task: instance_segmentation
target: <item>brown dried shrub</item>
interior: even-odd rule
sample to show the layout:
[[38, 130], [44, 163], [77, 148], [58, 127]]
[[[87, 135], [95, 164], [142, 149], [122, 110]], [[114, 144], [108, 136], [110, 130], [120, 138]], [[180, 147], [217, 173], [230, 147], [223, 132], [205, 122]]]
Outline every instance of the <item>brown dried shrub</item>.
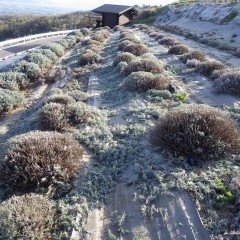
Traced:
[[136, 58], [136, 56], [130, 53], [126, 52], [118, 54], [116, 58], [113, 63], [113, 66], [117, 66], [119, 62], [125, 62], [129, 63], [130, 62]]
[[140, 56], [148, 52], [148, 48], [144, 45], [140, 44], [131, 44], [127, 45], [127, 46], [123, 48], [123, 52], [129, 52], [137, 56]]
[[195, 59], [201, 62], [205, 61], [205, 56], [202, 52], [198, 51], [192, 51], [192, 52], [184, 54], [181, 57], [180, 55], [180, 60], [184, 63], [186, 64], [187, 62], [187, 60]]
[[186, 66], [189, 68], [196, 68], [200, 62], [199, 60], [195, 59], [191, 59], [187, 60]]
[[89, 45], [85, 47], [86, 51], [88, 49], [94, 51], [92, 52], [98, 53], [102, 50], [101, 49], [98, 45], [92, 44], [93, 45]]
[[177, 55], [181, 55], [189, 52], [189, 48], [186, 46], [182, 44], [177, 45], [173, 46], [169, 49], [168, 53]]
[[219, 93], [225, 93], [237, 95], [239, 96], [240, 94], [240, 72], [239, 68], [237, 72], [237, 70], [229, 70], [229, 72], [225, 73], [214, 81], [214, 86]]
[[27, 239], [31, 240], [36, 239], [41, 240], [52, 239], [53, 234], [56, 230], [56, 222], [57, 218], [56, 207], [53, 203], [43, 196], [35, 194], [29, 194], [21, 196], [14, 196], [7, 200], [1, 203], [0, 208], [0, 235], [1, 239], [9, 240], [18, 239]]
[[166, 37], [162, 38], [159, 42], [159, 44], [163, 45], [167, 47], [169, 47], [180, 44], [180, 42], [175, 39], [171, 37]]
[[169, 84], [169, 79], [164, 76], [160, 75], [153, 75], [152, 73], [148, 72], [143, 72], [139, 71], [141, 72], [134, 72], [129, 75], [125, 80], [123, 85], [126, 90], [129, 91], [145, 92], [151, 89], [163, 90], [168, 88]]
[[168, 36], [165, 35], [167, 34], [163, 34], [161, 33], [159, 34], [155, 37], [156, 42], [157, 41], [160, 40]]
[[54, 130], [61, 131], [65, 129], [68, 125], [67, 109], [66, 106], [58, 103], [54, 103], [52, 102], [44, 105], [41, 109], [39, 113], [39, 122], [41, 127], [45, 130]]
[[122, 51], [127, 45], [132, 44], [133, 43], [129, 40], [125, 40], [121, 42], [120, 43], [118, 47], [118, 50]]
[[149, 34], [150, 37], [156, 37], [159, 33], [155, 31], [150, 31]]
[[125, 27], [121, 26], [118, 25], [114, 27], [113, 30], [115, 32], [120, 31], [124, 29], [124, 28]]
[[240, 135], [236, 126], [236, 123], [223, 112], [207, 105], [188, 105], [184, 107], [181, 107], [169, 112], [163, 117], [159, 121], [154, 128], [151, 135], [151, 141], [154, 146], [165, 148], [174, 155], [203, 160], [207, 159], [223, 157], [233, 153], [239, 153], [240, 148]]
[[204, 61], [206, 62], [202, 62], [197, 66], [196, 71], [206, 76], [210, 76], [213, 72], [215, 70], [220, 70], [225, 68], [225, 65], [220, 62], [216, 61]]
[[126, 38], [135, 38], [135, 36], [133, 32], [127, 31], [125, 31], [121, 33], [120, 36], [121, 39]]
[[131, 61], [128, 65], [124, 70], [125, 75], [129, 75], [130, 73], [135, 72], [141, 71], [154, 73], [155, 74], [159, 74], [163, 72], [163, 68], [159, 61], [154, 59], [138, 59]]
[[75, 100], [70, 96], [66, 94], [54, 94], [56, 95], [51, 95], [47, 98], [46, 103], [51, 103], [49, 102], [57, 103], [65, 105], [67, 105], [75, 102]]
[[106, 34], [105, 36], [102, 34], [99, 33], [95, 34], [91, 37], [93, 41], [94, 40], [102, 43], [103, 42], [104, 42], [106, 38]]
[[6, 154], [5, 158], [0, 167], [1, 177], [4, 183], [13, 191], [29, 191], [31, 190], [36, 191], [40, 188], [48, 189], [55, 196], [61, 192], [69, 190], [72, 186], [72, 182], [82, 165], [81, 160], [83, 152], [81, 147], [76, 140], [73, 139], [68, 135], [55, 132], [46, 132], [34, 131], [18, 136], [14, 141], [14, 142]]
[[140, 40], [134, 37], [129, 38], [131, 37], [126, 37], [122, 39], [121, 42], [122, 43], [124, 41], [131, 41], [129, 42], [139, 44], [142, 42]]
[[84, 46], [93, 45], [93, 44], [99, 46], [101, 45], [101, 42], [95, 40], [89, 39], [82, 41], [82, 45]]
[[91, 53], [90, 52], [82, 54], [79, 60], [80, 65], [94, 64], [97, 63], [101, 62], [101, 56], [98, 54], [93, 52]]

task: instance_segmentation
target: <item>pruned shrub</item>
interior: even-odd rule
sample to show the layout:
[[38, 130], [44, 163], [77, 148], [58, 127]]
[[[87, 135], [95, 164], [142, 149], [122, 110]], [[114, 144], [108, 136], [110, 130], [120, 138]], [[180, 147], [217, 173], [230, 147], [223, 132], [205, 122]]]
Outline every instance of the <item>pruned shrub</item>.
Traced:
[[1, 165], [0, 171], [3, 182], [13, 191], [27, 191], [31, 190], [35, 191], [41, 188], [48, 190], [53, 190], [52, 194], [56, 196], [59, 192], [70, 190], [74, 178], [78, 172], [81, 166], [81, 160], [83, 152], [78, 142], [73, 139], [68, 135], [55, 132], [46, 132], [34, 131], [18, 136], [14, 141], [14, 142], [6, 154], [5, 158]]
[[45, 104], [41, 109], [39, 113], [39, 120], [41, 127], [45, 130], [54, 130], [61, 131], [65, 129], [68, 125], [68, 110], [66, 106], [59, 103], [50, 102], [50, 103]]
[[159, 39], [159, 44], [163, 45], [167, 47], [169, 47], [179, 44], [179, 40], [178, 42], [176, 39], [169, 37], [166, 37], [162, 38], [160, 41]]
[[68, 92], [68, 95], [72, 97], [75, 101], [87, 101], [88, 97], [88, 94], [82, 91], [78, 90], [75, 90]]
[[87, 28], [84, 28], [80, 29], [81, 33], [85, 36], [90, 35], [91, 34], [91, 30]]
[[143, 71], [147, 72], [156, 73], [154, 74], [159, 74], [163, 72], [163, 68], [161, 64], [160, 64], [158, 60], [152, 59], [138, 59], [131, 61], [125, 69], [124, 72], [127, 76], [128, 75], [133, 72]]
[[25, 74], [18, 72], [4, 72], [0, 73], [0, 88], [2, 88], [12, 90], [17, 90], [26, 88], [29, 83], [29, 79], [28, 78]]
[[224, 157], [232, 153], [239, 153], [240, 141], [240, 136], [234, 121], [227, 117], [225, 113], [215, 108], [204, 105], [188, 105], [184, 107], [181, 107], [169, 112], [159, 120], [152, 132], [151, 137], [151, 141], [153, 145], [167, 150], [173, 154], [173, 155], [182, 156], [189, 158], [204, 160], [214, 158]]
[[219, 93], [225, 93], [237, 95], [239, 96], [240, 94], [240, 70], [236, 71], [236, 70], [231, 72], [231, 70], [229, 70], [229, 72], [224, 74], [218, 78], [214, 81], [214, 86]]
[[85, 40], [82, 42], [82, 44], [83, 46], [94, 45], [100, 46], [101, 44], [101, 42], [95, 40], [89, 39]]
[[182, 44], [178, 44], [180, 45], [175, 45], [170, 48], [168, 52], [168, 53], [177, 55], [181, 55], [189, 52], [189, 48], [186, 46]]
[[40, 53], [36, 53], [32, 52], [34, 53], [29, 53], [26, 57], [26, 59], [28, 62], [35, 63], [41, 68], [48, 68], [52, 65], [52, 61], [46, 56]]
[[19, 62], [14, 66], [10, 69], [10, 71], [15, 72], [21, 72], [25, 74], [26, 74], [29, 79], [34, 81], [35, 80], [41, 76], [41, 72], [42, 72], [41, 68], [35, 63], [31, 63], [24, 60], [23, 60]]
[[149, 31], [149, 36], [151, 37], [155, 37], [159, 35], [159, 33], [155, 31], [151, 31], [150, 33]]
[[78, 30], [75, 30], [67, 34], [67, 36], [73, 36], [82, 37], [83, 35], [83, 33], [82, 32]]
[[164, 34], [160, 34], [162, 33], [158, 34], [155, 38], [156, 41], [160, 40], [166, 37], [168, 37]]
[[75, 102], [75, 100], [70, 96], [66, 94], [54, 94], [56, 95], [51, 95], [47, 98], [46, 103], [54, 102], [55, 103], [59, 103], [65, 105], [67, 105]]
[[128, 91], [130, 91], [145, 92], [151, 89], [163, 90], [168, 88], [169, 84], [169, 80], [165, 76], [159, 75], [153, 75], [152, 73], [148, 72], [135, 72], [133, 73], [132, 73], [125, 79], [123, 87]]
[[206, 76], [210, 76], [213, 72], [215, 70], [220, 70], [225, 68], [225, 65], [220, 62], [216, 61], [204, 61], [206, 62], [202, 62], [197, 66], [196, 71]]
[[115, 69], [117, 72], [121, 72], [121, 73], [125, 71], [123, 70], [127, 67], [128, 63], [126, 62], [119, 62], [115, 68]]
[[105, 37], [101, 34], [99, 32], [98, 34], [94, 34], [92, 37], [92, 41], [93, 40], [103, 43], [101, 42], [104, 42], [106, 38], [106, 34]]
[[125, 40], [121, 42], [118, 46], [118, 50], [122, 51], [127, 45], [131, 44], [133, 43], [129, 40]]
[[136, 56], [130, 53], [126, 52], [118, 54], [116, 58], [113, 63], [113, 66], [117, 66], [119, 62], [125, 62], [129, 63], [130, 62], [136, 58]]
[[141, 41], [133, 36], [134, 37], [129, 38], [131, 37], [126, 37], [122, 39], [120, 44], [125, 41], [130, 41], [132, 43], [140, 44], [141, 42]]
[[50, 43], [41, 47], [44, 49], [49, 49], [53, 52], [59, 57], [63, 56], [65, 52], [64, 47], [59, 44], [55, 43]]
[[188, 68], [195, 68], [199, 65], [200, 61], [196, 59], [188, 59], [186, 65]]
[[90, 123], [94, 123], [99, 116], [99, 114], [97, 114], [97, 111], [93, 111], [93, 109], [82, 102], [76, 102], [78, 103], [71, 104], [69, 107], [69, 122], [74, 125], [75, 124]]
[[65, 49], [68, 49], [69, 47], [69, 45], [67, 41], [65, 40], [67, 39], [62, 39], [55, 42], [56, 43], [60, 45]]
[[58, 56], [55, 54], [57, 53], [55, 53], [49, 49], [36, 49], [38, 50], [34, 50], [33, 53], [40, 53], [48, 57], [52, 62], [56, 62], [58, 60]]
[[79, 60], [80, 65], [84, 65], [97, 63], [101, 62], [101, 56], [99, 54], [92, 52], [93, 53], [88, 53], [82, 54]]
[[99, 53], [101, 50], [99, 46], [94, 44], [90, 45], [88, 45], [84, 48], [87, 50], [88, 49], [96, 53]]
[[184, 54], [181, 57], [180, 55], [180, 60], [184, 63], [186, 64], [187, 62], [187, 60], [195, 59], [201, 62], [205, 61], [205, 56], [202, 52], [198, 51], [192, 51], [192, 52]]
[[1, 89], [0, 87], [0, 114], [4, 113], [14, 109], [17, 107], [22, 106], [25, 101], [25, 100], [24, 96], [20, 93], [13, 91], [11, 91], [7, 89]]
[[51, 239], [56, 229], [56, 221], [57, 219], [56, 208], [52, 201], [50, 201], [45, 197], [41, 195], [33, 194], [29, 194], [21, 196], [14, 196], [0, 204], [0, 238], [5, 240], [22, 239], [27, 239], [31, 240], [35, 239], [42, 240]]
[[148, 51], [147, 47], [141, 44], [130, 44], [128, 45], [123, 48], [123, 52], [129, 52], [137, 56], [140, 56], [148, 52]]

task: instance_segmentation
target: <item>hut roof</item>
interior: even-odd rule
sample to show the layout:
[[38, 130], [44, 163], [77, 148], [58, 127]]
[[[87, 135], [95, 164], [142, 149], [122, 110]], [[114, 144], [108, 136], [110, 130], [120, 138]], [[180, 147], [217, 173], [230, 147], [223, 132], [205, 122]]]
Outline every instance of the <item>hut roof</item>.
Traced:
[[119, 15], [131, 9], [135, 9], [131, 6], [117, 5], [107, 4], [105, 4], [97, 8], [92, 10], [93, 12], [98, 13], [112, 13], [119, 14]]

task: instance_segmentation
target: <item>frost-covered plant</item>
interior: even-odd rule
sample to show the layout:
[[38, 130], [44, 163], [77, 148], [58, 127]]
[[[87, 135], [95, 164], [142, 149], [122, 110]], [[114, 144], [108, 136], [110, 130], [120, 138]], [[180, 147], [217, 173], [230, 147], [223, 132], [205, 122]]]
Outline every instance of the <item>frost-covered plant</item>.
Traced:
[[49, 49], [38, 49], [31, 52], [34, 53], [40, 53], [48, 57], [52, 62], [56, 62], [58, 60], [58, 56], [55, 54], [57, 53], [55, 53]]
[[67, 39], [62, 39], [55, 42], [56, 43], [60, 45], [65, 49], [68, 49], [69, 47], [68, 41], [65, 40]]
[[231, 73], [234, 74], [236, 73], [237, 75], [240, 71], [240, 69], [238, 68], [230, 68], [226, 67], [226, 68], [219, 70], [214, 70], [211, 76], [211, 80], [215, 80], [215, 79], [219, 78], [224, 75], [227, 74]]
[[125, 62], [129, 63], [130, 62], [136, 58], [136, 56], [131, 53], [124, 52], [126, 53], [119, 53], [113, 63], [113, 66], [117, 66], [119, 62]]
[[69, 107], [69, 122], [73, 124], [90, 123], [95, 123], [97, 119], [101, 118], [100, 117], [100, 115], [97, 110], [95, 110], [85, 104], [86, 103], [80, 102], [76, 102], [78, 103], [71, 104]]
[[217, 159], [231, 154], [239, 153], [240, 141], [240, 135], [235, 122], [231, 119], [222, 111], [206, 105], [188, 105], [186, 106], [177, 108], [169, 112], [161, 118], [154, 128], [151, 134], [151, 141], [154, 146], [166, 149], [174, 155], [203, 160], [213, 158]]
[[102, 50], [101, 49], [98, 45], [94, 44], [90, 44], [92, 45], [87, 45], [85, 48], [86, 51], [87, 49], [91, 50], [96, 53], [98, 53]]
[[49, 102], [57, 103], [65, 105], [67, 105], [75, 102], [75, 100], [70, 96], [66, 94], [54, 94], [56, 95], [51, 95], [47, 98], [46, 103], [51, 103]]
[[95, 33], [97, 34], [92, 35], [91, 39], [99, 42], [102, 43], [105, 41], [106, 37], [106, 34], [104, 37], [104, 35], [100, 33]]
[[81, 160], [83, 152], [81, 146], [67, 134], [62, 134], [55, 132], [47, 132], [33, 131], [16, 137], [7, 152], [5, 158], [0, 167], [2, 181], [8, 186], [8, 188], [14, 191], [27, 191], [32, 190], [37, 191], [40, 187], [50, 191], [53, 195], [66, 191], [70, 189], [72, 182], [82, 165]]
[[187, 62], [187, 60], [195, 59], [201, 62], [205, 61], [205, 56], [202, 52], [198, 51], [192, 51], [192, 52], [181, 55], [179, 59], [184, 63], [186, 64]]
[[200, 62], [199, 60], [195, 59], [188, 59], [186, 63], [186, 66], [189, 68], [196, 68]]
[[80, 29], [81, 33], [85, 36], [90, 35], [91, 34], [91, 30], [87, 28], [84, 28]]
[[28, 194], [21, 196], [14, 196], [0, 204], [0, 235], [1, 239], [6, 239], [10, 240], [17, 239], [27, 239], [31, 240], [36, 239], [41, 240], [52, 239], [53, 235], [56, 230], [56, 222], [57, 218], [56, 207], [52, 201], [48, 200], [48, 198], [41, 195], [33, 194]]
[[144, 72], [138, 71], [140, 72], [134, 72], [129, 75], [125, 80], [123, 85], [126, 90], [130, 91], [145, 92], [151, 89], [163, 90], [168, 88], [169, 84], [169, 79], [164, 76], [160, 75], [153, 75], [152, 73], [148, 72]]
[[66, 106], [62, 105], [63, 104], [51, 102], [44, 105], [41, 109], [39, 113], [39, 121], [42, 128], [46, 130], [56, 130], [60, 131], [65, 129], [68, 125], [68, 112]]
[[163, 100], [170, 100], [174, 98], [172, 94], [167, 90], [158, 90], [152, 89], [147, 92], [146, 97], [149, 101], [157, 102], [161, 102]]
[[214, 80], [214, 82], [213, 84], [217, 91], [217, 92], [221, 93], [225, 93], [234, 94], [239, 96], [240, 94], [240, 71], [232, 71], [230, 70], [229, 72], [224, 74], [218, 78]]
[[166, 37], [168, 37], [164, 34], [160, 34], [162, 33], [158, 34], [155, 38], [156, 41], [160, 40]]
[[89, 39], [85, 40], [82, 42], [82, 44], [83, 46], [94, 45], [100, 46], [101, 44], [101, 42], [95, 40]]
[[55, 43], [50, 43], [41, 47], [44, 49], [49, 49], [53, 52], [59, 57], [63, 56], [65, 52], [64, 47], [59, 44]]
[[159, 44], [163, 45], [167, 47], [171, 47], [172, 46], [180, 44], [178, 43], [180, 42], [175, 39], [171, 37], [165, 37], [163, 38], [160, 40], [159, 39]]
[[71, 36], [82, 37], [83, 35], [83, 33], [82, 32], [78, 30], [75, 30], [67, 34], [67, 36]]
[[122, 73], [127, 66], [129, 64], [126, 62], [119, 62], [115, 68], [115, 69], [117, 72], [121, 72]]
[[131, 37], [125, 37], [121, 39], [121, 43], [125, 41], [130, 41], [132, 43], [140, 44], [141, 42], [141, 40], [137, 39], [134, 35]]
[[127, 45], [131, 44], [133, 43], [129, 40], [124, 40], [123, 42], [122, 40], [118, 46], [118, 50], [122, 51]]
[[18, 72], [3, 72], [1, 73], [0, 74], [0, 88], [2, 88], [12, 90], [17, 90], [26, 88], [29, 83], [29, 80], [25, 74]]
[[150, 31], [149, 34], [150, 37], [157, 37], [159, 34], [159, 32], [154, 31]]
[[141, 44], [130, 44], [128, 45], [123, 48], [123, 52], [129, 52], [137, 56], [140, 56], [148, 52], [149, 51], [147, 47], [145, 45]]
[[98, 63], [100, 62], [102, 58], [101, 57], [99, 54], [92, 52], [93, 53], [88, 52], [90, 53], [85, 53], [81, 55], [79, 61], [80, 65], [84, 65]]
[[170, 48], [168, 52], [168, 53], [177, 55], [181, 55], [189, 52], [189, 48], [186, 46], [182, 44], [177, 44], [179, 45], [175, 45], [171, 47]]
[[68, 95], [72, 97], [75, 101], [83, 101], [83, 102], [87, 101], [88, 97], [88, 94], [82, 91], [78, 90], [75, 90], [68, 92]]
[[12, 110], [17, 107], [22, 106], [25, 101], [25, 100], [24, 96], [20, 93], [13, 91], [11, 91], [7, 89], [1, 89], [0, 87], [0, 114]]
[[32, 52], [33, 53], [29, 53], [26, 57], [27, 58], [25, 58], [28, 62], [37, 64], [41, 69], [45, 68], [49, 68], [52, 64], [52, 62], [47, 56], [40, 53], [36, 53]]
[[197, 66], [196, 71], [206, 76], [209, 76], [214, 72], [212, 71], [224, 69], [225, 67], [226, 66], [222, 63], [217, 61], [204, 61], [206, 62], [202, 62]]
[[125, 75], [128, 75], [133, 72], [137, 72], [139, 71], [146, 72], [150, 72], [155, 74], [159, 74], [163, 72], [163, 68], [159, 61], [157, 59], [153, 59], [149, 58], [151, 59], [138, 59], [131, 61], [128, 65], [124, 70]]
[[27, 77], [31, 80], [35, 80], [39, 77], [40, 77], [42, 71], [40, 67], [37, 64], [28, 62], [24, 60], [23, 60], [19, 62], [10, 69], [11, 72], [21, 72], [27, 75]]

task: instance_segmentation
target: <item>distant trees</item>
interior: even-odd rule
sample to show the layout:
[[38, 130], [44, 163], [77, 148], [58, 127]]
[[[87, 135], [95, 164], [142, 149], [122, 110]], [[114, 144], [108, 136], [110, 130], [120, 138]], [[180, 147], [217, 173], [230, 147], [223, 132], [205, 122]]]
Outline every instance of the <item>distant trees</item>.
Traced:
[[0, 41], [21, 37], [28, 35], [36, 34], [41, 33], [52, 31], [57, 31], [74, 29], [78, 29], [84, 27], [91, 27], [95, 25], [95, 19], [88, 16], [88, 12], [77, 12], [68, 14], [55, 16], [34, 16], [30, 15], [18, 16], [0, 16]]

